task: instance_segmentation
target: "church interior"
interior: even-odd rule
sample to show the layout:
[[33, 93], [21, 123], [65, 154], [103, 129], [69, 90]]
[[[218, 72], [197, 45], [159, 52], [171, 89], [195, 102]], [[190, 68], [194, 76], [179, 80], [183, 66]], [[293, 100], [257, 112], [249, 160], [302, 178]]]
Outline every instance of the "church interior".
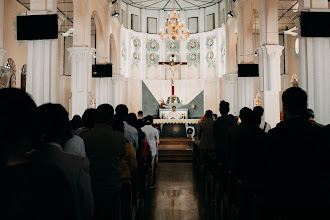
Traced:
[[[231, 115], [239, 123], [243, 124], [245, 107], [251, 110], [258, 106], [262, 107], [260, 126], [265, 136], [252, 129], [221, 136], [228, 146], [239, 146], [248, 143], [270, 142], [270, 138], [279, 143], [276, 135], [281, 134], [284, 142], [282, 151], [273, 153], [271, 159], [287, 153], [284, 147], [306, 143], [330, 146], [328, 141], [330, 114], [330, 0], [0, 0], [0, 91], [5, 88], [16, 88], [29, 94], [38, 108], [47, 103], [57, 103], [64, 107], [72, 123], [76, 117], [84, 117], [87, 109], [102, 109], [107, 104], [112, 106], [112, 113], [123, 121], [125, 140], [133, 145], [133, 153], [138, 155], [137, 146], [127, 136], [126, 118], [119, 113], [123, 105], [140, 120], [139, 114], [143, 112], [145, 126], [153, 125], [159, 132], [151, 142], [141, 139], [150, 144], [150, 155], [138, 160], [137, 178], [129, 180], [129, 195], [121, 195], [120, 202], [112, 197], [109, 206], [110, 217], [80, 216], [75, 219], [148, 219], [152, 220], [183, 219], [195, 220], [220, 219], [329, 219], [314, 215], [308, 215], [316, 212], [324, 214], [323, 205], [330, 205], [330, 181], [327, 172], [324, 185], [328, 200], [318, 207], [295, 202], [288, 212], [287, 206], [268, 205], [273, 203], [263, 197], [266, 189], [247, 178], [250, 182], [246, 185], [236, 178], [239, 169], [216, 149], [218, 143], [215, 131], [217, 117]], [[300, 89], [291, 101], [298, 105], [301, 90], [308, 96], [305, 108], [312, 109], [314, 123], [322, 126], [322, 132], [289, 126], [285, 133], [273, 131], [270, 136], [266, 136], [265, 127], [281, 129], [281, 125], [298, 112], [297, 107], [288, 104], [285, 98], [291, 88]], [[81, 137], [85, 142], [87, 156], [91, 163], [90, 170], [95, 169], [88, 147], [90, 139], [82, 132]], [[304, 157], [304, 153], [288, 150], [292, 158], [284, 157], [283, 161], [301, 161], [292, 155]], [[6, 117], [20, 119], [25, 106]], [[228, 102], [228, 111], [225, 115], [220, 109], [222, 101]], [[209, 113], [213, 114], [214, 125], [201, 124], [209, 119]], [[96, 197], [94, 208], [101, 207], [102, 197]], [[320, 133], [326, 134], [314, 143], [308, 137], [319, 137]], [[151, 132], [150, 128], [140, 128], [135, 131]], [[259, 186], [257, 191], [243, 189], [253, 186]], [[299, 140], [307, 130], [306, 142]], [[152, 153], [153, 143], [157, 148], [157, 153]], [[306, 157], [307, 163], [318, 159]], [[91, 172], [92, 192], [95, 183]], [[251, 160], [259, 161], [260, 158], [252, 156]], [[303, 208], [313, 210], [304, 214]], [[255, 140], [248, 139], [249, 131]], [[125, 210], [118, 214], [118, 207]], [[155, 184], [148, 185], [149, 178]], [[151, 122], [147, 116], [153, 116]], [[305, 169], [319, 168], [314, 166]]]

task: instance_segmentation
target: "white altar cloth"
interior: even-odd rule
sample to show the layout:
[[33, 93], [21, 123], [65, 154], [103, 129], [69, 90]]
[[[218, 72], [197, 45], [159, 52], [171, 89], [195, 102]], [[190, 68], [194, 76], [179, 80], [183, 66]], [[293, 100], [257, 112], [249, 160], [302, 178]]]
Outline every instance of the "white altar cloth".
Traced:
[[153, 122], [155, 124], [198, 124], [198, 123], [200, 119], [154, 119]]

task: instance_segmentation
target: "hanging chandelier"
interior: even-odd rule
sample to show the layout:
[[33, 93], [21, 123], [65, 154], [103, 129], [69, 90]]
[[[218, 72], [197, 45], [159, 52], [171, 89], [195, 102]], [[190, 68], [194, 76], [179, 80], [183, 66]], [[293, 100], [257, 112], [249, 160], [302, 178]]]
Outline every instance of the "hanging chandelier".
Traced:
[[162, 30], [160, 30], [159, 35], [162, 40], [165, 41], [169, 40], [169, 39], [181, 41], [182, 40], [186, 40], [189, 38], [190, 34], [188, 29], [184, 30], [184, 25], [182, 21], [181, 24], [179, 20], [180, 18], [180, 13], [178, 12], [173, 8], [173, 15], [172, 19], [169, 11], [168, 16], [166, 20], [165, 21], [165, 33], [162, 32]]

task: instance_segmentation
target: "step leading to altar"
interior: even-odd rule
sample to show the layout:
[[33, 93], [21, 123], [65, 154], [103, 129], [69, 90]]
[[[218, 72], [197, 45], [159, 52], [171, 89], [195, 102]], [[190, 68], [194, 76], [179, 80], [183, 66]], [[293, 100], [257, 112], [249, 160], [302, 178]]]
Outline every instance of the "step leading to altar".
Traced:
[[168, 162], [172, 161], [179, 162], [177, 161], [191, 162], [193, 158], [193, 140], [190, 138], [161, 138], [160, 140], [160, 144], [158, 150], [158, 155], [159, 162]]

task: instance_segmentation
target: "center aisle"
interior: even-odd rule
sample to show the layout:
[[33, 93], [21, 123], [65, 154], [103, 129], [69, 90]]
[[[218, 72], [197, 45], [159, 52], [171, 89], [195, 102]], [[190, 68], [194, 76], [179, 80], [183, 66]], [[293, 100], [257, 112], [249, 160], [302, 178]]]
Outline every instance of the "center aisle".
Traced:
[[148, 190], [148, 195], [147, 213], [148, 220], [210, 220], [214, 219], [209, 215], [213, 212], [208, 211], [207, 205], [204, 201], [204, 196], [197, 179], [195, 177], [192, 163], [159, 163], [156, 169], [155, 180], [156, 178], [156, 187]]

